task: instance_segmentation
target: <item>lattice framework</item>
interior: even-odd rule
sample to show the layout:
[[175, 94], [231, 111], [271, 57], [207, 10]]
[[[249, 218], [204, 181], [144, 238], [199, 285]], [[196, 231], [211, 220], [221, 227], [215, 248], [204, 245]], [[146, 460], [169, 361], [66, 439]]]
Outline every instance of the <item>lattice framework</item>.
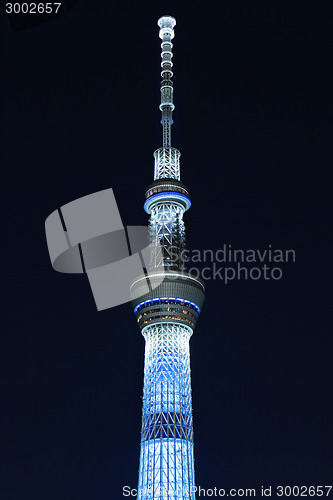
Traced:
[[180, 180], [180, 158], [181, 154], [178, 150], [172, 147], [162, 148], [157, 149], [154, 153], [155, 162], [154, 171], [154, 180], [165, 178], [170, 178]]
[[152, 252], [152, 258], [151, 267], [170, 266], [177, 264], [175, 252], [176, 248], [183, 248], [185, 244], [185, 226], [183, 220], [184, 209], [180, 205], [173, 203], [159, 203], [152, 207], [150, 219], [151, 240], [153, 244], [159, 239], [159, 246], [155, 245], [156, 250]]
[[[192, 334], [192, 329], [183, 325], [168, 323], [159, 324], [145, 327], [142, 332], [146, 342], [145, 355], [144, 384], [142, 428], [139, 480], [139, 491], [138, 500], [159, 499], [174, 499], [191, 500], [195, 498], [190, 489], [194, 484], [193, 432], [192, 423], [189, 341]], [[163, 489], [166, 494], [159, 496]]]

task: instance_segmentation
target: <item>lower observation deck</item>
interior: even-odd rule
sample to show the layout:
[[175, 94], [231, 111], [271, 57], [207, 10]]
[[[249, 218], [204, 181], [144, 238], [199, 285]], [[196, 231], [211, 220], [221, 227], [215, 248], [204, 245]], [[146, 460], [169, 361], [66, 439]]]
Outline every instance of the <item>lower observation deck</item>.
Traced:
[[204, 285], [199, 279], [192, 277], [187, 273], [183, 272], [161, 270], [156, 270], [146, 275], [139, 276], [133, 283], [131, 287], [131, 300], [137, 320], [138, 324], [141, 329], [147, 326], [161, 323], [174, 323], [189, 326], [193, 331], [199, 318], [204, 299]]

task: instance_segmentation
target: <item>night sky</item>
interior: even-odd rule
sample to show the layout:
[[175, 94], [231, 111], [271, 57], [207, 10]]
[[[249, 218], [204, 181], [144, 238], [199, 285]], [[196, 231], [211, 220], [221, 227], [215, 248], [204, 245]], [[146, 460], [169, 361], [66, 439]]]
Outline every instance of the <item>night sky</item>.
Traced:
[[86, 276], [58, 274], [51, 267], [44, 232], [45, 217], [66, 202], [112, 186], [124, 225], [145, 225], [148, 218], [142, 208], [146, 186], [153, 180], [153, 151], [162, 144], [162, 129], [159, 123], [160, 44], [156, 19], [166, 14], [176, 17], [174, 48], [175, 123], [173, 127], [173, 145], [182, 151], [181, 176], [191, 193], [192, 208], [185, 216], [188, 248], [217, 250], [225, 244], [239, 249], [295, 249], [297, 262], [282, 264], [283, 276], [280, 280], [207, 281], [206, 303], [191, 343], [191, 356], [196, 484], [206, 488], [258, 488], [262, 485], [330, 485], [333, 477], [331, 280], [328, 275], [332, 260], [329, 207], [331, 199], [332, 137], [332, 1], [276, 2], [250, 1], [152, 2], [80, 0], [56, 19], [28, 28], [21, 19], [10, 22], [1, 4], [2, 58], [2, 126], [1, 165], [3, 246], [2, 251], [3, 312], [1, 462], [0, 500], [98, 500], [121, 499], [123, 486], [136, 487], [138, 475], [144, 352], [144, 343], [129, 304], [97, 313]]

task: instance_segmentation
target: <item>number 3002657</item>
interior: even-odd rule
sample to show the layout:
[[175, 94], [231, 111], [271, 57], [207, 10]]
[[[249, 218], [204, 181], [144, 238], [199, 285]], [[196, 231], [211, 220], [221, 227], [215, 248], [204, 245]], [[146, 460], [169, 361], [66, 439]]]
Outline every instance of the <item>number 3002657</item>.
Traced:
[[47, 14], [58, 13], [62, 3], [47, 2], [49, 3], [6, 3], [6, 13], [11, 14], [38, 14], [38, 13], [42, 14], [46, 13]]

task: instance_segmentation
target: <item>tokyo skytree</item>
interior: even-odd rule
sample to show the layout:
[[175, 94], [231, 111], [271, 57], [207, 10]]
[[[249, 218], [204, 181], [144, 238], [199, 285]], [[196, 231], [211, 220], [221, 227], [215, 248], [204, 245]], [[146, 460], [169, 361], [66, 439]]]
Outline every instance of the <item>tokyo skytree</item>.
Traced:
[[138, 494], [138, 500], [195, 500], [195, 492], [192, 410], [189, 341], [194, 331], [204, 300], [204, 286], [200, 279], [193, 277], [185, 271], [185, 230], [183, 215], [191, 206], [188, 190], [180, 179], [180, 152], [171, 145], [171, 130], [174, 106], [173, 102], [172, 41], [176, 22], [173, 17], [163, 16], [158, 21], [161, 44], [162, 72], [160, 112], [163, 131], [163, 145], [154, 152], [154, 180], [146, 189], [144, 209], [149, 215], [150, 240], [152, 248], [150, 270], [135, 279], [131, 286], [131, 298], [137, 322], [145, 341], [144, 384]]

